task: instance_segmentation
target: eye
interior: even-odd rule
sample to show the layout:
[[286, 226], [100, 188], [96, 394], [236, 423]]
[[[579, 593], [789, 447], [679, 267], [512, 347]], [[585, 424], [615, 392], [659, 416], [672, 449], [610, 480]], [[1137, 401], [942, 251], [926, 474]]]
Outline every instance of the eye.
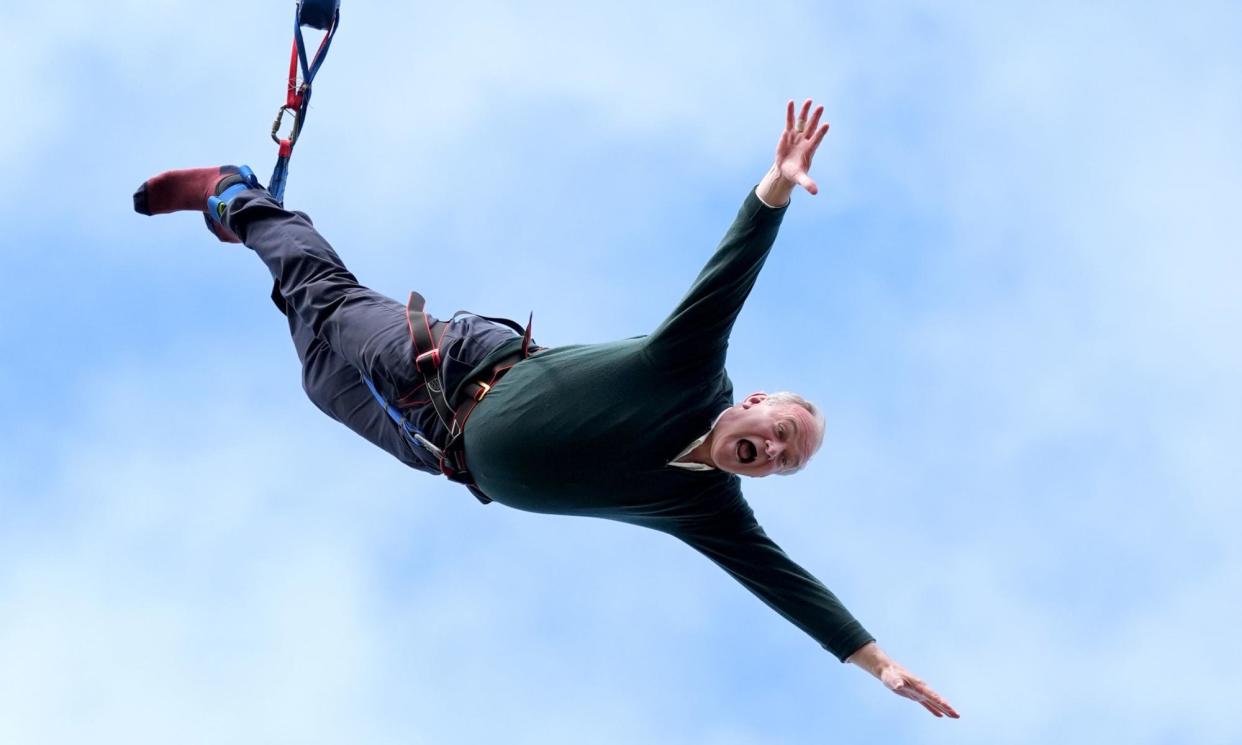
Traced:
[[779, 424], [777, 427], [777, 431], [778, 439], [784, 440], [785, 436], [785, 428], [783, 424]]

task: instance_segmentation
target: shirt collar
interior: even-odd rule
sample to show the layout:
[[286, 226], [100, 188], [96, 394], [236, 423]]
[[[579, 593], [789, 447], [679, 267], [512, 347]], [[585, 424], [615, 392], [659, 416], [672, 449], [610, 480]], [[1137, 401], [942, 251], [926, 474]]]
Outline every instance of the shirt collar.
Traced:
[[707, 432], [695, 440], [667, 464], [669, 465], [691, 471], [707, 471], [716, 470], [713, 466], [706, 464], [695, 462], [688, 462], [682, 460], [703, 443], [707, 438], [728, 409], [728, 407], [715, 418]]

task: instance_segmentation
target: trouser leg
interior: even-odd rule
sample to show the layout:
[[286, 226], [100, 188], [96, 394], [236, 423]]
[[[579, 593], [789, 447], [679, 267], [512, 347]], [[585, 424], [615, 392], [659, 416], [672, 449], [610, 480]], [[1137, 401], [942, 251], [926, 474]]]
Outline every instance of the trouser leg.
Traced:
[[417, 457], [395, 424], [377, 402], [356, 368], [339, 355], [321, 338], [315, 336], [309, 326], [291, 311], [287, 316], [291, 334], [302, 368], [302, 384], [307, 395], [317, 408], [407, 465], [434, 473], [428, 465]]
[[313, 340], [321, 340], [344, 362], [369, 376], [387, 397], [410, 389], [417, 384], [404, 305], [360, 284], [329, 244], [304, 216], [284, 209], [262, 190], [247, 190], [233, 200], [226, 216], [227, 226], [257, 254], [271, 272], [290, 317], [295, 316]]

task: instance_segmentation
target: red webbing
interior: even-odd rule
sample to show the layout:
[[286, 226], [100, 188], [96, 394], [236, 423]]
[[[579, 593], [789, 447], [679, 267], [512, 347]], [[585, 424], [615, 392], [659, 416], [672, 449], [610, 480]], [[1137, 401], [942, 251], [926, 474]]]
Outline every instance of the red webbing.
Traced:
[[287, 105], [296, 111], [300, 103], [297, 93], [298, 88], [297, 84], [298, 66], [298, 52], [296, 40], [293, 43], [289, 75], [287, 94]]

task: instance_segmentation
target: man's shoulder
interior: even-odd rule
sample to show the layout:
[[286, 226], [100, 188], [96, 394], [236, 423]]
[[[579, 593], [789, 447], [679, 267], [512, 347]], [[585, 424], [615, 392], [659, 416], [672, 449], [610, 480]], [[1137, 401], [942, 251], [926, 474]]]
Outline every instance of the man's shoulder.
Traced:
[[661, 492], [665, 492], [676, 505], [680, 517], [707, 521], [723, 519], [753, 518], [753, 512], [744, 497], [740, 477], [721, 470], [694, 471], [668, 466], [651, 475]]

